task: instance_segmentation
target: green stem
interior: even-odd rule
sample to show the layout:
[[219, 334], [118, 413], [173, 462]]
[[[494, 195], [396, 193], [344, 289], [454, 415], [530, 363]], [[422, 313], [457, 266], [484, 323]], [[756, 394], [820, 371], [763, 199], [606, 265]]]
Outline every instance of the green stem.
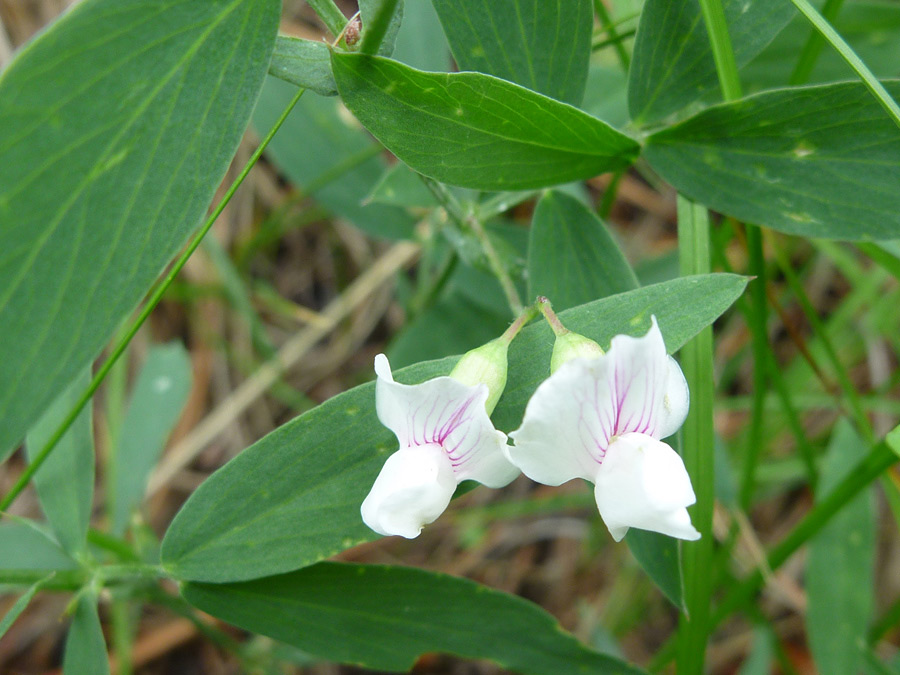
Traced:
[[747, 245], [749, 256], [749, 272], [756, 277], [751, 284], [750, 293], [751, 299], [750, 324], [752, 336], [753, 360], [753, 403], [747, 447], [745, 451], [740, 489], [739, 502], [742, 509], [747, 510], [752, 500], [756, 467], [762, 444], [762, 431], [766, 392], [769, 355], [767, 324], [767, 309], [765, 267], [761, 233], [758, 227], [748, 225], [746, 229]]
[[613, 45], [624, 48], [622, 44], [624, 40], [634, 36], [636, 33], [636, 29], [631, 29], [619, 34], [614, 37], [610, 37], [605, 39], [592, 42], [591, 47], [591, 51], [598, 51], [608, 46]]
[[[616, 51], [623, 70], [627, 73], [630, 67], [630, 58], [627, 51], [622, 43], [625, 35], [620, 36], [604, 4], [603, 0], [594, 0], [594, 8], [603, 29], [607, 34], [609, 38], [608, 42], [615, 45]], [[592, 45], [592, 49], [597, 49], [601, 47]], [[629, 33], [634, 34], [635, 30]]]
[[343, 31], [347, 23], [347, 19], [342, 12], [332, 0], [307, 0], [308, 4], [316, 13], [326, 26], [334, 38], [337, 38]]
[[0, 502], [0, 511], [5, 511], [27, 485], [99, 387], [137, 332], [161, 300], [164, 294], [224, 209], [262, 154], [304, 92], [304, 89], [300, 89], [255, 151], [206, 222], [160, 283], [152, 293], [140, 313], [119, 341], [70, 412], [44, 446], [22, 473], [13, 487]]
[[132, 603], [126, 598], [117, 597], [112, 600], [110, 611], [113, 648], [118, 666], [117, 671], [119, 675], [132, 675], [133, 669], [132, 651], [135, 633], [135, 623], [132, 611]]
[[536, 301], [535, 303], [523, 309], [521, 313], [502, 335], [500, 339], [504, 341], [508, 344], [512, 342], [524, 326], [537, 317], [540, 312], [538, 308], [540, 301]]
[[[794, 70], [789, 78], [789, 84], [793, 86], [805, 84], [809, 80], [816, 63], [825, 44], [822, 34], [817, 31], [813, 30], [802, 49]], [[826, 0], [821, 11], [823, 18], [830, 23], [835, 21], [843, 5], [844, 0]]]
[[81, 569], [57, 571], [52, 578], [48, 579], [48, 570], [7, 569], [0, 571], [0, 586], [27, 587], [46, 579], [41, 585], [42, 590], [61, 591], [75, 591], [81, 588], [89, 579], [89, 573]]
[[539, 296], [536, 301], [537, 307], [553, 331], [556, 337], [562, 337], [570, 332], [561, 322], [553, 310], [550, 302], [545, 296]]
[[392, 17], [399, 0], [382, 0], [379, 10], [368, 26], [363, 27], [364, 31], [360, 48], [360, 52], [364, 54], [376, 54], [387, 32]]
[[597, 208], [597, 213], [601, 219], [606, 220], [609, 216], [614, 205], [622, 178], [625, 172], [620, 171], [613, 174], [611, 181], [604, 190]]
[[[709, 609], [712, 590], [712, 576], [710, 572], [713, 555], [712, 519], [714, 495], [714, 462], [712, 329], [709, 325], [681, 350], [681, 363], [691, 394], [691, 408], [681, 431], [684, 464], [691, 478], [697, 502], [690, 510], [692, 523], [702, 536], [699, 540], [691, 542], [683, 541], [681, 549], [684, 579], [684, 602], [686, 611], [681, 615], [677, 651], [678, 672], [685, 675], [702, 673], [708, 630]], [[678, 234], [682, 276], [704, 274], [710, 272], [709, 217], [705, 208], [678, 195]]]
[[854, 71], [895, 123], [900, 127], [900, 108], [876, 77], [843, 39], [813, 6], [806, 0], [791, 0], [796, 7], [825, 39], [841, 56]]
[[[887, 469], [898, 461], [898, 456], [893, 452], [885, 441], [880, 441], [870, 452], [822, 501], [818, 503], [784, 540], [771, 551], [767, 558], [769, 570], [775, 571], [785, 562], [804, 544], [819, 532], [835, 514]], [[733, 612], [752, 600], [754, 596], [764, 584], [764, 575], [758, 570], [727, 595], [713, 616], [710, 628], [714, 628], [717, 624]]]
[[724, 100], [730, 101], [741, 97], [741, 87], [735, 58], [728, 31], [728, 27], [721, 0], [700, 0], [701, 9], [707, 29], [722, 93]]

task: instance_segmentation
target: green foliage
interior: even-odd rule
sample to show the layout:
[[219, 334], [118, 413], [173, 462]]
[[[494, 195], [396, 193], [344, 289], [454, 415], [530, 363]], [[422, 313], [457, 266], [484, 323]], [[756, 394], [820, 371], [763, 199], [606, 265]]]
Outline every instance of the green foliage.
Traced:
[[[92, 415], [92, 405], [85, 407], [59, 442], [55, 451], [45, 463], [41, 471], [35, 476], [34, 481], [43, 510], [64, 549], [70, 553], [80, 553], [85, 548], [92, 507], [94, 484], [94, 449]], [[27, 456], [31, 461], [41, 450], [87, 386], [90, 381], [90, 370], [84, 370], [53, 403], [28, 433], [26, 443]]]
[[580, 201], [559, 191], [549, 191], [541, 198], [535, 210], [530, 231], [528, 270], [529, 297], [544, 295], [552, 300], [554, 308], [561, 310], [611, 295], [635, 289], [638, 285], [637, 279], [605, 223]]
[[276, 40], [269, 68], [269, 74], [324, 96], [337, 96], [337, 89], [331, 71], [329, 47], [326, 43], [279, 35]]
[[4, 352], [0, 365], [0, 456], [5, 456], [56, 395], [99, 350], [196, 227], [232, 157], [251, 112], [271, 54], [279, 13], [278, 3], [267, 0], [188, 0], [171, 6], [137, 0], [88, 0], [67, 14], [18, 55], [0, 80], [0, 252], [0, 339]]
[[[842, 83], [767, 92], [710, 108], [685, 121], [649, 137], [644, 154], [656, 170], [690, 198], [738, 219], [803, 236], [852, 240], [897, 238], [900, 234], [900, 195], [895, 188], [900, 177], [900, 130], [861, 83]], [[895, 96], [900, 94], [900, 83], [892, 82], [886, 86]]]
[[327, 659], [390, 672], [407, 672], [423, 652], [444, 652], [477, 659], [488, 659], [513, 671], [529, 675], [564, 675], [580, 673], [635, 675], [643, 672], [614, 658], [589, 650], [562, 629], [552, 616], [527, 601], [458, 578], [409, 568], [321, 563], [294, 573], [234, 584], [186, 584], [183, 588], [184, 597], [201, 609], [245, 629], [267, 635]]
[[132, 512], [143, 499], [147, 481], [184, 406], [191, 386], [191, 366], [188, 354], [179, 342], [151, 349], [135, 384], [122, 426], [125, 432], [120, 438], [112, 461], [113, 473], [108, 478], [112, 534], [121, 536], [125, 531]]
[[[633, 64], [629, 74], [628, 103], [632, 119], [640, 125], [656, 121], [717, 90], [719, 82], [707, 29], [704, 23], [699, 0], [647, 0], [643, 9], [635, 42]], [[790, 3], [779, 0], [723, 0], [723, 6], [736, 62], [739, 68], [747, 63], [761, 51], [797, 13]]]
[[[837, 675], [860, 672], [863, 664], [863, 653], [859, 646], [865, 644], [867, 629], [874, 607], [874, 564], [876, 540], [875, 511], [872, 490], [864, 490], [844, 507], [811, 543], [806, 571], [806, 585], [809, 603], [806, 623], [813, 657], [820, 675]], [[835, 426], [821, 478], [821, 493], [827, 495], [858, 462], [862, 455], [864, 443], [845, 419]]]
[[63, 675], [107, 675], [110, 671], [106, 646], [98, 614], [96, 594], [85, 592], [77, 600], [65, 647], [63, 659]]
[[0, 524], [0, 540], [3, 544], [0, 548], [0, 569], [57, 570], [73, 569], [77, 567], [76, 563], [59, 545], [52, 537], [36, 524], [26, 521], [12, 523]]
[[433, 74], [417, 71], [394, 61], [361, 55], [333, 53], [332, 67], [343, 101], [365, 127], [389, 149], [413, 169], [442, 182], [484, 190], [518, 190], [555, 185], [627, 166], [637, 154], [639, 145], [605, 123], [574, 108], [508, 82], [480, 73]]
[[459, 70], [486, 73], [521, 85], [531, 90], [573, 105], [580, 105], [584, 93], [588, 69], [593, 18], [590, 0], [544, 0], [540, 2], [513, 0], [494, 2], [487, 0], [433, 0]]
[[[360, 521], [359, 506], [387, 456], [397, 448], [392, 434], [378, 423], [374, 407], [374, 383], [370, 383], [340, 394], [266, 436], [213, 475], [191, 497], [171, 524], [163, 542], [162, 561], [169, 572], [179, 579], [218, 582], [245, 580], [290, 571], [318, 561], [377, 536]], [[656, 315], [670, 350], [674, 351], [704, 326], [716, 319], [742, 292], [747, 280], [733, 275], [711, 275], [703, 277], [684, 278], [579, 306], [560, 314], [566, 326], [607, 346], [614, 335], [624, 332], [637, 334], [648, 327], [651, 315]], [[527, 327], [510, 348], [508, 384], [494, 414], [495, 425], [507, 431], [521, 422], [525, 404], [548, 372], [553, 333], [545, 324]], [[394, 374], [399, 382], [414, 383], [451, 372], [455, 357], [411, 366]]]
[[0, 640], [5, 634], [16, 620], [26, 608], [45, 581], [52, 577], [48, 577], [43, 580], [37, 582], [30, 587], [25, 593], [21, 595], [0, 620]]

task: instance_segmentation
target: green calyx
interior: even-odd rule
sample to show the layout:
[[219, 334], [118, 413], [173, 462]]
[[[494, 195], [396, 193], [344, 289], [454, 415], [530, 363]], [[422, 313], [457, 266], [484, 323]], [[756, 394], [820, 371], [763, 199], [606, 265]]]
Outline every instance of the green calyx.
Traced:
[[508, 365], [507, 355], [509, 342], [501, 337], [470, 351], [463, 355], [449, 376], [468, 386], [475, 386], [479, 384], [486, 384], [490, 393], [484, 405], [489, 416], [492, 413], [506, 385]]
[[595, 358], [601, 356], [605, 351], [594, 341], [579, 334], [570, 331], [556, 337], [551, 357], [550, 370], [551, 374], [566, 362], [576, 358]]

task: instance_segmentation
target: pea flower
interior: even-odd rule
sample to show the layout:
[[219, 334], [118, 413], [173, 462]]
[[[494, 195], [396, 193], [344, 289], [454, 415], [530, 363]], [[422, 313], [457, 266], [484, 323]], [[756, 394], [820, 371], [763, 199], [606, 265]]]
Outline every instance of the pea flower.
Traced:
[[447, 507], [459, 483], [464, 480], [473, 480], [493, 488], [504, 487], [520, 473], [505, 457], [506, 435], [495, 429], [489, 417], [506, 383], [508, 339], [504, 336], [464, 355], [449, 376], [435, 378], [416, 385], [405, 385], [394, 381], [386, 355], [380, 354], [375, 358], [376, 384], [376, 410], [379, 420], [396, 435], [400, 448], [388, 458], [361, 506], [362, 519], [372, 529], [382, 535], [399, 535], [410, 539], [417, 537], [423, 526], [436, 520]]
[[515, 445], [507, 449], [510, 460], [534, 481], [554, 486], [579, 477], [594, 483], [597, 507], [614, 540], [621, 541], [630, 527], [654, 531], [682, 539], [695, 540], [701, 536], [692, 525], [686, 507], [697, 501], [682, 459], [671, 447], [660, 440], [676, 432], [688, 414], [689, 392], [683, 373], [675, 360], [668, 356], [655, 316], [648, 333], [641, 338], [618, 334], [605, 354], [595, 342], [565, 330], [551, 312], [547, 317], [557, 334], [551, 366], [554, 372], [540, 385], [528, 403], [521, 428], [511, 433]]

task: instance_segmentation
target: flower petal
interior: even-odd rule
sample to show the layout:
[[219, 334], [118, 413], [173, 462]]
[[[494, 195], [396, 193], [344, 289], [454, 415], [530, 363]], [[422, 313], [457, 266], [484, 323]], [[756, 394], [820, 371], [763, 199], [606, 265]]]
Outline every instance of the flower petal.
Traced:
[[539, 386], [529, 401], [521, 427], [510, 434], [516, 445], [506, 448], [510, 460], [533, 480], [549, 485], [558, 485], [577, 477], [592, 480], [598, 469], [613, 428], [609, 395], [602, 391], [608, 378], [609, 359], [601, 357], [594, 359], [576, 358], [565, 363], [551, 376]]
[[609, 389], [615, 422], [613, 435], [635, 432], [647, 434], [655, 438], [660, 438], [661, 429], [670, 425], [664, 425], [667, 415], [664, 405], [664, 400], [670, 378], [670, 361], [655, 317], [651, 317], [651, 329], [642, 337], [619, 335], [612, 339], [610, 349], [604, 357], [611, 362], [610, 370]]
[[686, 507], [697, 501], [681, 457], [671, 447], [645, 434], [628, 433], [613, 441], [595, 477], [595, 496], [600, 514], [615, 540], [620, 541], [630, 527], [654, 531], [678, 538], [689, 540], [699, 539], [700, 533], [692, 526]]
[[424, 525], [432, 522], [441, 515], [449, 503], [457, 485], [452, 466], [440, 446], [432, 445], [402, 448], [388, 458], [361, 506], [362, 519], [370, 528], [382, 535], [398, 535], [411, 539], [417, 537]]
[[485, 384], [469, 386], [449, 377], [438, 377], [416, 385], [403, 385], [393, 380], [387, 358], [379, 354], [376, 358], [376, 408], [379, 420], [396, 434], [401, 448], [431, 444], [441, 446], [449, 459], [457, 481], [474, 480], [494, 488], [505, 486], [517, 476], [518, 470], [509, 463], [502, 450], [507, 441], [504, 433], [495, 430], [484, 406], [490, 392]]
[[690, 395], [687, 382], [678, 362], [669, 355], [668, 373], [663, 400], [662, 416], [658, 430], [658, 438], [666, 438], [674, 434], [682, 426], [689, 410]]

